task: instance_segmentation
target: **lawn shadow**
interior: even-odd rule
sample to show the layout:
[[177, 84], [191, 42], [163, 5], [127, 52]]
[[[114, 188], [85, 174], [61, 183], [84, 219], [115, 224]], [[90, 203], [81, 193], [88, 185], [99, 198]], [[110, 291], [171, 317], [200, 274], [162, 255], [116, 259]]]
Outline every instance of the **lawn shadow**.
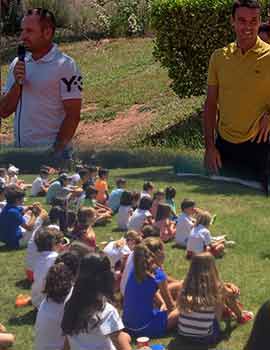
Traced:
[[36, 319], [37, 311], [36, 309], [33, 309], [24, 314], [19, 316], [11, 317], [8, 322], [10, 325], [14, 326], [33, 325], [34, 325]]
[[15, 283], [16, 287], [23, 289], [28, 290], [31, 288], [31, 282], [27, 279], [23, 279], [21, 280], [20, 280]]
[[[220, 194], [230, 195], [235, 194], [239, 195], [244, 194], [256, 194], [260, 193], [260, 191], [238, 184], [233, 183], [229, 183], [221, 181], [213, 180], [206, 178], [187, 176], [180, 177], [174, 174], [172, 167], [171, 169], [167, 167], [168, 168], [162, 169], [158, 169], [148, 170], [145, 172], [140, 172], [133, 174], [124, 174], [123, 177], [127, 179], [134, 180], [151, 181], [155, 182], [176, 183], [176, 182], [181, 183], [192, 186], [191, 192], [203, 194], [213, 195]], [[119, 178], [121, 175], [119, 173]]]

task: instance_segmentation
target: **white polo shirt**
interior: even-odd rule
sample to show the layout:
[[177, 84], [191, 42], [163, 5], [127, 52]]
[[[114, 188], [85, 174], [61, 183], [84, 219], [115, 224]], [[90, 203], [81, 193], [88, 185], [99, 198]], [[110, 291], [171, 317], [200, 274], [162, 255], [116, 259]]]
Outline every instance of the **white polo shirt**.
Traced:
[[210, 232], [207, 228], [202, 225], [198, 225], [193, 228], [188, 239], [187, 246], [187, 250], [196, 254], [201, 253], [205, 250], [205, 247], [211, 244], [211, 236]]
[[[22, 98], [22, 104], [18, 103], [14, 123], [14, 136], [16, 146], [26, 147], [39, 146], [52, 146], [55, 141], [61, 125], [65, 117], [63, 101], [70, 99], [81, 99], [82, 81], [82, 77], [73, 59], [59, 51], [58, 47], [55, 43], [49, 53], [40, 59], [35, 61], [32, 57], [31, 53], [27, 53], [25, 58], [26, 68], [26, 77], [23, 85]], [[8, 76], [4, 91], [6, 93], [10, 90], [15, 81], [13, 71], [18, 58], [15, 58], [10, 67]]]

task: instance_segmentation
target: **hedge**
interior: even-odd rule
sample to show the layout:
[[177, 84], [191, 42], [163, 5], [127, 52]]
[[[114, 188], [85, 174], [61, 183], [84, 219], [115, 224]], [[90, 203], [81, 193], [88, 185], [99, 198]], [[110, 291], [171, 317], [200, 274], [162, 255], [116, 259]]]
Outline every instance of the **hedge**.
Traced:
[[[181, 97], [194, 95], [197, 96], [205, 93], [208, 65], [209, 59], [213, 51], [218, 48], [222, 47], [232, 41], [234, 37], [230, 22], [230, 17], [233, 0], [153, 0], [152, 9], [152, 24], [156, 31], [156, 36], [154, 52], [155, 57], [161, 62], [162, 66], [167, 68], [169, 76], [172, 80], [172, 89]], [[262, 0], [263, 12], [265, 14], [268, 0]]]

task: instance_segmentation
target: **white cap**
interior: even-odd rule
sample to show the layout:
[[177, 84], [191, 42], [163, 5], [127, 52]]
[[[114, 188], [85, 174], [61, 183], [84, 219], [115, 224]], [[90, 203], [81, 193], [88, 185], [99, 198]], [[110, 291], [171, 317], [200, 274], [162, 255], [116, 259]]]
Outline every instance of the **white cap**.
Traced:
[[8, 169], [8, 172], [16, 173], [17, 174], [19, 172], [19, 168], [17, 168], [13, 165], [10, 165]]

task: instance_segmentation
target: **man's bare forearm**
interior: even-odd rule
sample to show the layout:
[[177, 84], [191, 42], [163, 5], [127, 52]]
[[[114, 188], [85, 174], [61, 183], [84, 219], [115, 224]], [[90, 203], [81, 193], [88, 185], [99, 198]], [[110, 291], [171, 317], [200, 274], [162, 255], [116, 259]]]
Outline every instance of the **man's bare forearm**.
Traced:
[[215, 133], [217, 122], [216, 118], [217, 112], [217, 105], [214, 103], [212, 103], [207, 99], [205, 103], [204, 110], [204, 116], [203, 114], [204, 120], [204, 135], [205, 145], [206, 149], [209, 148], [213, 147], [215, 143]]
[[8, 117], [13, 113], [16, 111], [17, 106], [21, 93], [21, 89], [19, 84], [15, 83], [7, 94], [0, 97], [0, 117], [4, 118]]

